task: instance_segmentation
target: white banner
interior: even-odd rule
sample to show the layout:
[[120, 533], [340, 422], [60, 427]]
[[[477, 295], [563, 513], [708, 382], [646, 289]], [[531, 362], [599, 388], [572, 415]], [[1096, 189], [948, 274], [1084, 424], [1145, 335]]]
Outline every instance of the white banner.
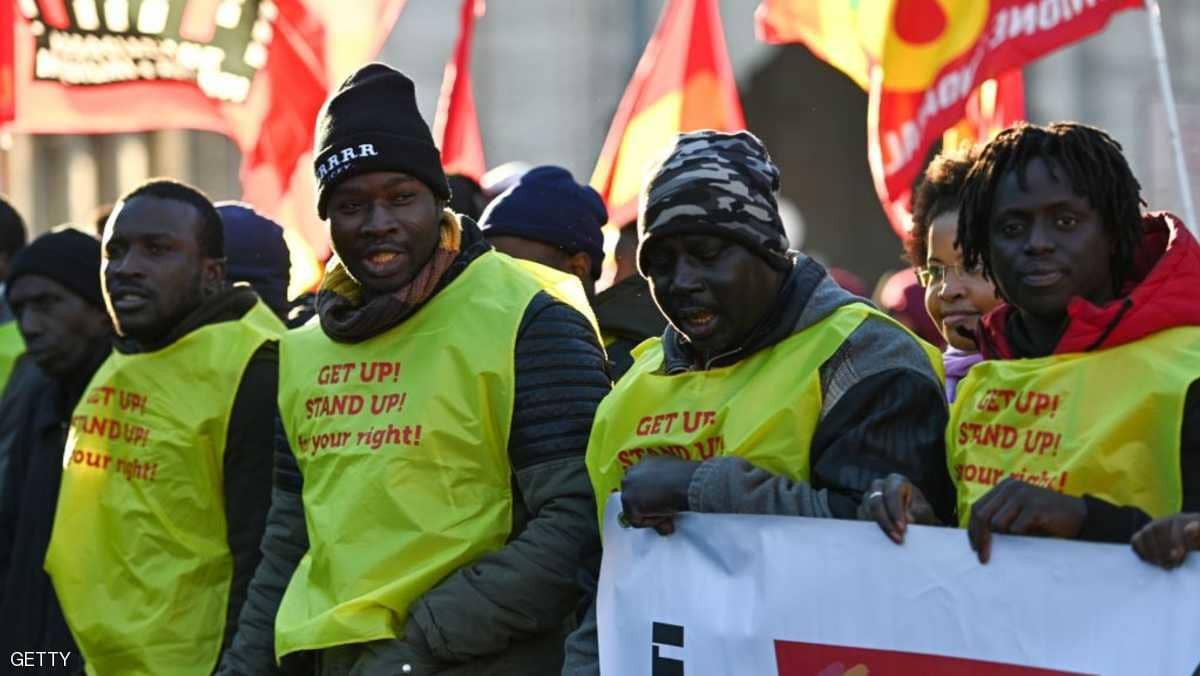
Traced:
[[980, 565], [962, 529], [910, 527], [904, 546], [894, 545], [873, 523], [782, 517], [682, 514], [672, 536], [663, 537], [648, 529], [625, 529], [615, 522], [621, 500], [611, 498], [606, 519], [603, 562], [598, 601], [599, 646], [603, 676], [761, 675], [876, 676], [883, 674], [1036, 674], [1191, 675], [1200, 665], [1200, 555], [1192, 555], [1184, 567], [1168, 572], [1140, 562], [1131, 547], [997, 535], [989, 565]]

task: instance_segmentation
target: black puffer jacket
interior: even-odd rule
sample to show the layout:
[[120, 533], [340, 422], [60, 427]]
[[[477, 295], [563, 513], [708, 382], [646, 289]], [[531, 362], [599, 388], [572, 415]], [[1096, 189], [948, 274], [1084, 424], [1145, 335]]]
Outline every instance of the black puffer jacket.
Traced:
[[612, 366], [613, 381], [618, 380], [633, 365], [631, 350], [645, 340], [662, 335], [667, 323], [653, 298], [647, 281], [639, 275], [634, 274], [597, 295], [594, 302], [595, 312]]
[[[576, 575], [583, 559], [596, 556], [599, 550], [594, 501], [583, 458], [596, 407], [610, 389], [603, 353], [591, 324], [578, 312], [542, 291], [529, 303], [519, 328], [515, 351], [515, 397], [508, 452], [514, 480], [514, 524], [508, 545], [464, 567], [424, 594], [411, 608], [403, 639], [323, 651], [320, 655], [288, 656], [282, 667], [286, 673], [312, 673], [314, 659], [332, 674], [334, 662], [352, 663], [367, 652], [386, 654], [377, 665], [426, 660], [437, 664], [432, 674], [554, 674], [561, 668], [563, 640], [578, 599]], [[264, 559], [254, 578], [235, 644], [222, 663], [222, 674], [264, 674], [277, 672], [274, 656], [274, 618], [285, 589], [308, 544], [301, 492], [302, 477], [281, 426], [277, 423], [275, 487], [263, 548]], [[463, 251], [439, 285], [443, 288], [489, 248], [474, 224], [464, 219]]]

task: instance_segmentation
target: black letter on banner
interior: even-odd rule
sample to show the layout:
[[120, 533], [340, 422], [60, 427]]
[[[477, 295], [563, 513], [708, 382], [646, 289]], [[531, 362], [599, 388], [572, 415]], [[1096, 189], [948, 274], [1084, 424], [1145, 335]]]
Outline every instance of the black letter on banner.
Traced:
[[683, 626], [654, 622], [652, 628], [652, 667], [651, 676], [684, 676], [684, 661], [666, 658], [660, 656], [660, 644], [680, 648], [684, 647], [684, 630]]

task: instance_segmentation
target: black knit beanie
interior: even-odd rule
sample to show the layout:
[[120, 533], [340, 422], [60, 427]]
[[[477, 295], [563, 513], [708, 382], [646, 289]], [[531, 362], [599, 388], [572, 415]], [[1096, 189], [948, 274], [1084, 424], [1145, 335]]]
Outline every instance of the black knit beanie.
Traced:
[[6, 295], [10, 293], [16, 280], [24, 275], [37, 275], [54, 280], [77, 295], [89, 304], [101, 310], [105, 309], [100, 280], [101, 250], [100, 242], [91, 236], [73, 228], [65, 228], [41, 236], [19, 251], [12, 260], [5, 289]]
[[372, 63], [362, 67], [343, 82], [340, 88], [324, 105], [318, 117], [314, 148], [314, 168], [317, 182], [318, 214], [323, 219], [327, 218], [327, 204], [333, 188], [343, 181], [361, 174], [379, 171], [395, 171], [409, 174], [424, 182], [439, 199], [448, 200], [451, 193], [441, 163], [441, 158], [429, 128], [417, 109], [414, 84], [407, 76], [384, 64]]

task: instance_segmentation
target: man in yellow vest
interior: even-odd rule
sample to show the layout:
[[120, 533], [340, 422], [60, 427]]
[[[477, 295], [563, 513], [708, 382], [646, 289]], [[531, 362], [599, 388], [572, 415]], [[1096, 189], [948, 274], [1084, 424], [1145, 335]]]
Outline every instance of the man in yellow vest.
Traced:
[[[602, 227], [608, 219], [607, 211], [599, 195], [589, 186], [577, 184], [567, 170], [554, 166], [541, 166], [528, 170], [510, 187], [490, 203], [481, 216], [480, 226], [488, 240], [498, 251], [570, 274], [578, 278], [595, 313], [609, 359], [612, 378], [618, 380], [632, 363], [631, 349], [644, 340], [661, 334], [666, 324], [651, 298], [644, 281], [638, 276], [622, 285], [622, 279], [614, 280], [614, 285], [598, 295], [594, 290], [601, 275], [604, 255]], [[618, 244], [617, 257], [620, 264], [622, 251]], [[633, 238], [636, 242], [636, 228], [630, 228]]]
[[118, 334], [114, 349], [91, 380], [74, 412], [63, 458], [63, 477], [45, 566], [90, 674], [210, 674], [231, 640], [248, 582], [260, 557], [259, 546], [270, 502], [272, 417], [277, 386], [277, 345], [284, 326], [248, 286], [229, 287], [224, 278], [223, 225], [211, 202], [193, 187], [167, 180], [153, 180], [131, 191], [118, 203], [104, 233], [101, 275], [105, 302]]
[[450, 191], [430, 131], [417, 110], [413, 82], [383, 64], [369, 64], [349, 77], [321, 111], [315, 153], [319, 216], [329, 220], [335, 256], [317, 299], [318, 320], [287, 334], [281, 345], [277, 482], [260, 565], [234, 648], [223, 665], [222, 673], [261, 674], [311, 658], [320, 674], [548, 674], [561, 667], [564, 629], [578, 602], [576, 576], [583, 560], [599, 547], [584, 451], [595, 408], [609, 389], [602, 348], [584, 313], [557, 299], [515, 260], [492, 251], [476, 225], [446, 209]]
[[[21, 216], [16, 210], [4, 197], [0, 195], [0, 280], [6, 279], [12, 259], [26, 244], [27, 235], [25, 223]], [[17, 326], [6, 302], [0, 299], [0, 393], [2, 393], [17, 359], [24, 351], [24, 344]], [[0, 283], [0, 296], [4, 292]]]
[[[986, 146], [966, 179], [957, 235], [965, 266], [981, 265], [1006, 302], [982, 318], [977, 335], [984, 361], [974, 367], [960, 385], [946, 435], [948, 461], [957, 489], [957, 522], [968, 529], [969, 541], [983, 563], [991, 556], [992, 533], [1037, 535], [1105, 542], [1128, 542], [1150, 519], [1200, 508], [1200, 306], [1194, 300], [1200, 281], [1200, 248], [1181, 222], [1169, 213], [1141, 213], [1140, 188], [1117, 142], [1101, 130], [1070, 122], [1043, 127], [1023, 124], [1004, 131]], [[900, 476], [878, 482], [863, 506], [897, 543], [924, 501], [921, 492]]]
[[[940, 507], [948, 513], [951, 494], [945, 468], [942, 436], [947, 413], [938, 373], [939, 355], [866, 302], [841, 289], [815, 260], [789, 251], [775, 197], [780, 174], [759, 140], [747, 132], [699, 131], [678, 136], [671, 152], [649, 179], [640, 204], [639, 268], [670, 325], [664, 337], [637, 348], [634, 364], [599, 408], [586, 455], [601, 518], [611, 493], [620, 488], [623, 516], [630, 525], [669, 534], [680, 512], [773, 514], [854, 519], [861, 494], [874, 479], [893, 471], [911, 472], [930, 495], [942, 496]], [[595, 673], [595, 624], [589, 621], [570, 639], [567, 674]]]

